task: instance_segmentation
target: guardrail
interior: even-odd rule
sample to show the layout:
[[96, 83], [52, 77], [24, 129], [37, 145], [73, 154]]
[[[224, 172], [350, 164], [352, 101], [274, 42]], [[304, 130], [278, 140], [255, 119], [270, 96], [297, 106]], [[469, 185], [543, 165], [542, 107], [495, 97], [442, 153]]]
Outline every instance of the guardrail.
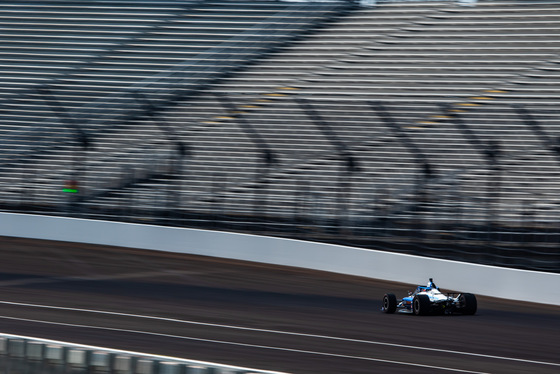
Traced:
[[555, 305], [560, 305], [560, 274], [507, 268], [380, 251], [367, 249], [305, 241], [216, 231], [71, 218], [9, 213], [0, 213], [0, 235], [7, 236], [137, 248], [225, 258], [318, 270], [412, 284], [422, 283], [430, 277], [440, 280], [446, 289], [468, 292], [494, 297]]
[[21, 374], [38, 373], [61, 374], [101, 374], [105, 373], [118, 374], [284, 374], [279, 372], [263, 371], [247, 368], [162, 356], [90, 346], [9, 334], [0, 334], [0, 374]]

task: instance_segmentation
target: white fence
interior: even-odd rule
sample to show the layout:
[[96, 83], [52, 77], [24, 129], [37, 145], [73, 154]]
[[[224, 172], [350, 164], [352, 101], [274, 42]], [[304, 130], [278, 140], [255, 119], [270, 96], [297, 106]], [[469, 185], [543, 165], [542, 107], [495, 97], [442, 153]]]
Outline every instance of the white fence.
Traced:
[[501, 298], [560, 305], [560, 274], [497, 267], [386, 252], [352, 247], [269, 237], [213, 231], [58, 217], [22, 214], [0, 213], [0, 235], [7, 236], [117, 246], [209, 256], [312, 269], [405, 283], [420, 284], [432, 276], [443, 288]]

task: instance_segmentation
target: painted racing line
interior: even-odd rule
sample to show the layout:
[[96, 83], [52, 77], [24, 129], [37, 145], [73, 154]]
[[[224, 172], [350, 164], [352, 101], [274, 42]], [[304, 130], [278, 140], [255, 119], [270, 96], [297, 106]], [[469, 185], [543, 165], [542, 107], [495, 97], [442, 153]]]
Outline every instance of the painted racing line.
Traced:
[[[246, 331], [292, 336], [358, 343], [413, 350], [426, 351], [449, 354], [525, 363], [556, 367], [560, 368], [560, 363], [540, 361], [460, 351], [391, 343], [378, 341], [356, 339], [333, 336], [254, 328], [239, 326], [211, 323], [154, 316], [108, 311], [35, 304], [4, 301], [0, 301], [0, 304], [34, 308], [50, 309], [125, 317], [163, 321], [168, 322]], [[0, 316], [1, 319], [16, 320], [28, 322], [63, 326], [139, 334], [211, 343], [281, 351], [343, 358], [350, 359], [372, 361], [400, 365], [412, 366], [452, 372], [475, 373], [482, 374], [483, 372], [474, 371], [409, 362], [389, 360], [377, 358], [347, 355], [282, 347], [252, 344], [228, 341], [199, 338], [186, 336], [136, 330], [77, 324], [30, 319], [6, 316]]]
[[346, 355], [323, 352], [296, 349], [290, 348], [269, 346], [218, 340], [198, 338], [185, 336], [159, 333], [135, 330], [115, 328], [56, 322], [52, 322], [39, 320], [20, 318], [14, 317], [0, 316], [0, 319], [5, 319], [55, 325], [70, 327], [94, 329], [130, 333], [150, 335], [154, 336], [204, 342], [208, 343], [223, 344], [254, 348], [273, 350], [316, 355], [371, 361], [393, 364], [427, 368], [435, 370], [477, 374], [489, 374], [491, 373], [466, 370], [415, 363], [380, 359], [376, 358]]

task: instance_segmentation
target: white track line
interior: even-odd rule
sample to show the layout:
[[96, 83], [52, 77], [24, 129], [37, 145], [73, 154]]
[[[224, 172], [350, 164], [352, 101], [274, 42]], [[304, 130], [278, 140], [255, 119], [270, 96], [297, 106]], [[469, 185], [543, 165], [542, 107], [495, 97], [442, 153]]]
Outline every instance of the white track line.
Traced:
[[232, 345], [246, 347], [281, 351], [305, 354], [309, 354], [349, 359], [362, 360], [385, 363], [425, 368], [436, 370], [465, 373], [478, 374], [489, 374], [491, 373], [444, 367], [408, 362], [397, 361], [373, 358], [369, 357], [354, 356], [314, 351], [302, 350], [290, 348], [269, 346], [235, 342], [199, 338], [184, 336], [159, 333], [135, 330], [115, 328], [56, 322], [38, 320], [4, 316], [0, 316], [0, 319], [4, 319], [21, 321], [45, 324], [70, 327], [93, 329], [119, 332], [148, 335], [161, 337], [196, 341], [208, 343]]
[[408, 349], [419, 350], [443, 353], [500, 360], [552, 366], [560, 367], [560, 363], [531, 360], [509, 357], [491, 355], [476, 353], [425, 347], [375, 341], [347, 338], [323, 335], [292, 332], [264, 329], [246, 327], [184, 320], [162, 317], [133, 314], [107, 311], [45, 305], [14, 302], [4, 301], [0, 301], [0, 304], [12, 305], [48, 309], [53, 309], [110, 315], [163, 321], [177, 323], [214, 327], [241, 330], [274, 334], [296, 336], [349, 342], [377, 345]]

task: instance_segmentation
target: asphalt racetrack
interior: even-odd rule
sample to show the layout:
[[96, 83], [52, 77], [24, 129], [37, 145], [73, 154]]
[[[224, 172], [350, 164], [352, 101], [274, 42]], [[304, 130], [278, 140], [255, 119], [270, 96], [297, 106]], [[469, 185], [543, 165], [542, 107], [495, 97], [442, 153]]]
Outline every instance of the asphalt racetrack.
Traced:
[[[399, 314], [387, 315], [380, 312], [382, 296], [389, 290], [401, 297], [414, 286], [299, 269], [294, 269], [201, 257], [67, 243], [39, 241], [0, 237], [0, 332], [38, 337], [91, 345], [293, 373], [560, 373], [560, 307], [478, 297], [479, 309], [475, 316], [434, 316], [420, 317]], [[445, 279], [434, 279], [445, 292]], [[432, 274], [417, 282], [423, 285]]]

